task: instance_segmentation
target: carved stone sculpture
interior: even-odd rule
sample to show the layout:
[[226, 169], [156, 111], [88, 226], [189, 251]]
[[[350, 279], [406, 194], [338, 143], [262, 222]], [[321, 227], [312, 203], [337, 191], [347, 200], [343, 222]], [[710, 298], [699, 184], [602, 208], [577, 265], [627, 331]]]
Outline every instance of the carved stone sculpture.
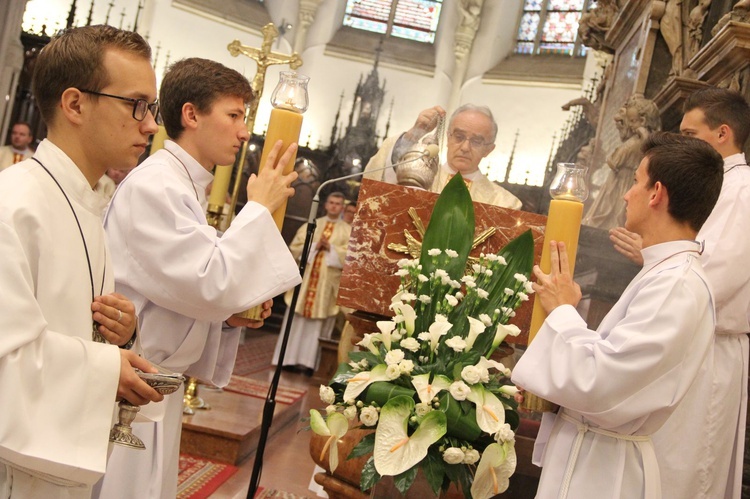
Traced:
[[634, 173], [643, 157], [641, 146], [644, 140], [653, 132], [661, 129], [661, 123], [659, 111], [654, 102], [638, 94], [630, 97], [614, 117], [615, 125], [619, 133], [622, 143], [607, 157], [606, 162], [610, 169], [609, 175], [603, 185], [598, 195], [584, 217], [583, 223], [590, 226], [597, 227], [607, 230], [624, 224], [625, 216], [625, 207], [623, 196], [631, 186]]
[[714, 27], [711, 32], [714, 37], [728, 22], [732, 21], [750, 23], [750, 0], [739, 0], [734, 6], [732, 10], [723, 16]]
[[672, 68], [669, 74], [678, 75], [682, 74], [683, 64], [683, 34], [682, 11], [682, 0], [667, 0], [664, 13], [660, 21], [660, 27], [661, 33], [665, 41], [672, 56]]
[[699, 51], [703, 36], [703, 26], [712, 0], [699, 0], [690, 12], [687, 23], [688, 37], [686, 45], [686, 61], [688, 61]]
[[580, 20], [578, 33], [581, 40], [584, 45], [598, 51], [603, 51], [611, 54], [614, 53], [614, 49], [605, 43], [606, 36], [618, 11], [618, 6], [616, 0], [600, 0], [595, 8], [583, 14]]

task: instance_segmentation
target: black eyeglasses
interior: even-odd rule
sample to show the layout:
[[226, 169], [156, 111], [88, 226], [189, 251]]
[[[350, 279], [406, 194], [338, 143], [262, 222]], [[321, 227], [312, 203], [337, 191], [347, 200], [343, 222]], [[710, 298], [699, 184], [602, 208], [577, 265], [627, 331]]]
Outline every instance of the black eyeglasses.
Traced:
[[138, 99], [114, 95], [83, 89], [79, 89], [80, 92], [101, 96], [113, 98], [126, 101], [133, 103], [133, 108], [132, 117], [138, 121], [144, 121], [148, 111], [150, 111], [155, 120], [159, 111], [159, 105], [158, 100], [153, 103], [149, 103], [144, 99]]
[[467, 136], [464, 132], [459, 131], [449, 132], [448, 136], [456, 145], [460, 145], [468, 140], [471, 148], [478, 149], [490, 143], [485, 142], [483, 138], [477, 136], [471, 137]]

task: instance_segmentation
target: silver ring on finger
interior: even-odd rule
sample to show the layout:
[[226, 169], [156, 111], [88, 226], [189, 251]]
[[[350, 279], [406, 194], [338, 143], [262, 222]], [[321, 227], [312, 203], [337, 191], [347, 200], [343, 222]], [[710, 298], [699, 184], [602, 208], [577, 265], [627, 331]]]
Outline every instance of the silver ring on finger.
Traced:
[[117, 309], [119, 316], [118, 315], [117, 321], [118, 323], [121, 322], [122, 318], [123, 318], [123, 314], [121, 310]]

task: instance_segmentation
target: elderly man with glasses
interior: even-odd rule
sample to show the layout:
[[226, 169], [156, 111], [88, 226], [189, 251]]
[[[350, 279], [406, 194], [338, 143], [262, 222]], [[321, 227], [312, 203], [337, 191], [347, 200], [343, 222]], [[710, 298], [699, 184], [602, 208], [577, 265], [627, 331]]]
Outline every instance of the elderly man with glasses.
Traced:
[[[521, 209], [521, 201], [499, 185], [491, 181], [479, 171], [479, 162], [494, 150], [498, 127], [489, 108], [465, 103], [457, 109], [450, 118], [447, 129], [447, 160], [439, 169], [432, 184], [431, 191], [440, 192], [451, 178], [457, 173], [461, 174], [474, 201], [514, 209]], [[435, 129], [447, 113], [439, 105], [421, 112], [412, 128], [399, 137], [385, 140], [378, 153], [367, 163], [365, 178], [397, 184], [395, 171], [392, 169], [373, 171], [396, 163], [407, 152], [413, 149], [415, 144], [428, 133]]]

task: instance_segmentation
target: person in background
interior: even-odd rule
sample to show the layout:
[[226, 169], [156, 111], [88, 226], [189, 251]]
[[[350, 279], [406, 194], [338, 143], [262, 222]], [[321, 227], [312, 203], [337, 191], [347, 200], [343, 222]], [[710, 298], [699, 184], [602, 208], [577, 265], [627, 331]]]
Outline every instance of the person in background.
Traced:
[[30, 125], [24, 122], [19, 122], [14, 124], [11, 130], [11, 144], [0, 147], [0, 171], [12, 165], [32, 157], [33, 151], [30, 147], [33, 141], [33, 136]]

